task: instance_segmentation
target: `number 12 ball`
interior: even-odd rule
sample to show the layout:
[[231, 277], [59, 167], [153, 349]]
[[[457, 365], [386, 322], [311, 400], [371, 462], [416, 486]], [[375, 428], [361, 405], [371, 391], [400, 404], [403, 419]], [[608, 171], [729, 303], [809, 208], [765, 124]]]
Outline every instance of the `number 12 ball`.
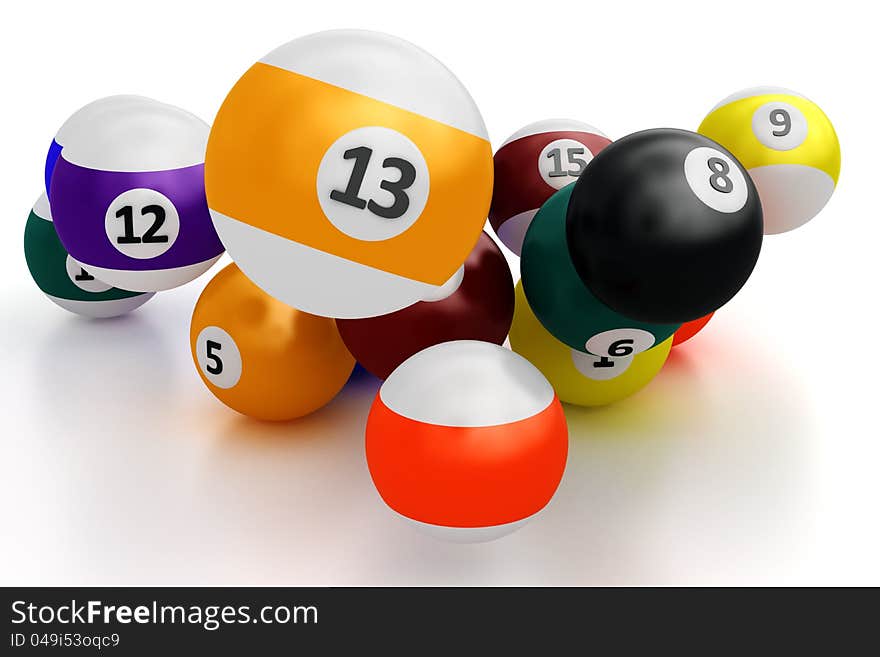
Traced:
[[698, 131], [728, 148], [747, 169], [757, 188], [763, 205], [765, 233], [776, 234], [795, 229], [813, 218], [828, 202], [836, 186], [840, 169], [840, 145], [834, 127], [821, 109], [811, 101], [796, 92], [774, 87], [759, 87], [738, 92], [722, 101], [706, 116]]
[[204, 190], [204, 156], [209, 128], [202, 120], [179, 108], [146, 98], [125, 97], [87, 106], [65, 124], [60, 152], [52, 168], [49, 194], [58, 235], [68, 252], [100, 280], [124, 289], [139, 291], [166, 290], [187, 283], [208, 270], [224, 251], [211, 221]]
[[761, 203], [753, 182], [740, 163], [724, 147], [697, 133], [673, 129], [652, 129], [630, 135], [604, 148], [574, 185], [567, 211], [567, 235], [571, 260], [581, 279], [601, 301], [620, 314], [646, 322], [682, 323], [704, 316], [726, 303], [746, 282], [756, 263], [761, 248], [763, 232]]
[[214, 223], [233, 260], [265, 291], [288, 304], [314, 314], [347, 319], [388, 314], [431, 296], [454, 276], [477, 241], [489, 208], [492, 190], [492, 151], [480, 113], [467, 91], [448, 69], [420, 48], [392, 36], [366, 31], [340, 30], [311, 35], [283, 45], [252, 66], [230, 91], [216, 118], [209, 141], [206, 165], [206, 187]]

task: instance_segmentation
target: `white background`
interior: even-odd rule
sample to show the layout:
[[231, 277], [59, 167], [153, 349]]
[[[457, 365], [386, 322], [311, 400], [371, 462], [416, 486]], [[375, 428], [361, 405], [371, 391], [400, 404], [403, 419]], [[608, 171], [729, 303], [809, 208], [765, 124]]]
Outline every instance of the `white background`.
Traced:
[[[396, 2], [151, 2], [33, 2], [9, 4], [0, 23], [3, 70], [0, 266], [2, 270], [2, 451], [0, 465], [0, 584], [607, 584], [880, 583], [880, 442], [878, 438], [878, 167], [877, 111], [880, 101], [872, 71], [879, 58], [875, 23], [858, 2], [811, 5], [802, 1], [556, 3]], [[189, 315], [207, 276], [182, 289], [161, 294], [133, 316], [105, 323], [79, 320], [47, 302], [28, 277], [21, 246], [25, 218], [41, 188], [44, 152], [57, 128], [72, 111], [99, 96], [135, 92], [179, 105], [210, 121], [235, 80], [264, 53], [294, 37], [332, 27], [364, 27], [395, 33], [424, 47], [454, 70], [478, 101], [496, 147], [515, 129], [537, 119], [564, 116], [591, 122], [613, 137], [651, 126], [695, 127], [717, 100], [743, 87], [769, 83], [794, 88], [818, 102], [835, 122], [844, 150], [840, 187], [822, 215], [796, 232], [768, 238], [752, 280], [698, 338], [676, 352], [655, 383], [631, 400], [600, 411], [570, 409], [571, 452], [563, 484], [543, 516], [516, 534], [491, 544], [463, 546], [440, 543], [411, 529], [386, 509], [372, 487], [363, 456], [363, 425], [376, 382], [362, 378], [328, 407], [301, 422], [279, 425], [255, 424], [224, 408], [204, 389], [189, 360]]]

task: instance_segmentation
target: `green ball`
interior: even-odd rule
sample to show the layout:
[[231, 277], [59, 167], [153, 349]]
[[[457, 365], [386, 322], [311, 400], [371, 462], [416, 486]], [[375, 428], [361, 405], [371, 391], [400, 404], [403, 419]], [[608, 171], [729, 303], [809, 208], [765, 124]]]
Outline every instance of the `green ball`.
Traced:
[[59, 239], [54, 226], [48, 201], [44, 193], [36, 202], [26, 222], [24, 238], [24, 250], [28, 267], [35, 282], [48, 298], [61, 307], [76, 314], [94, 318], [114, 317], [132, 311], [147, 302], [155, 294], [128, 291], [115, 288], [95, 279], [80, 264], [70, 257]]
[[662, 343], [678, 329], [681, 324], [656, 324], [632, 320], [610, 309], [594, 296], [579, 277], [570, 259], [566, 233], [566, 214], [574, 182], [557, 192], [545, 202], [533, 218], [523, 243], [521, 266], [523, 289], [529, 305], [544, 327], [560, 341], [574, 349], [601, 357], [619, 358], [633, 356]]

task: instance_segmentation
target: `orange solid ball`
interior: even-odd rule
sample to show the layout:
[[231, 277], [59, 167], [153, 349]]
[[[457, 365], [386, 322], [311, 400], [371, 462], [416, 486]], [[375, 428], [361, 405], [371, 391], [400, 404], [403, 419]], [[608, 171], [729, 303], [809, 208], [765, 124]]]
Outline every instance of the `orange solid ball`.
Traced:
[[703, 329], [712, 317], [714, 313], [710, 313], [702, 317], [683, 324], [674, 334], [673, 347], [681, 344], [687, 341], [693, 337]]
[[288, 306], [268, 295], [247, 278], [234, 263], [221, 271], [208, 283], [196, 304], [190, 330], [190, 340], [193, 358], [200, 376], [214, 395], [230, 408], [255, 419], [281, 421], [304, 416], [326, 405], [342, 388], [352, 372], [355, 361], [344, 345], [333, 319], [314, 316]]

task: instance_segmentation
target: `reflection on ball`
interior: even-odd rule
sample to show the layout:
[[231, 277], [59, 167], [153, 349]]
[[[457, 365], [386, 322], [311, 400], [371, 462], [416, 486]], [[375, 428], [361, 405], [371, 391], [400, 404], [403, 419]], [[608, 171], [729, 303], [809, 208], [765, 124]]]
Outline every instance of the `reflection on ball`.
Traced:
[[521, 265], [523, 289], [532, 310], [551, 334], [572, 348], [599, 356], [622, 357], [642, 352], [662, 343], [675, 332], [679, 325], [641, 322], [633, 320], [614, 311], [601, 302], [588, 290], [575, 270], [570, 258], [565, 226], [567, 209], [574, 183], [553, 195], [541, 208], [532, 221], [524, 241]]
[[62, 146], [51, 171], [50, 194], [58, 235], [68, 252], [103, 281], [129, 290], [150, 291], [169, 289], [187, 283], [209, 269], [224, 251], [212, 224], [204, 192], [204, 156], [209, 127], [204, 122], [181, 109], [145, 98], [124, 97], [93, 103], [74, 115], [61, 130]]
[[35, 204], [29, 216], [25, 227], [24, 244], [25, 255], [28, 267], [35, 282], [48, 298], [64, 309], [79, 315], [95, 318], [106, 318], [125, 314], [141, 306], [152, 297], [154, 293], [138, 293], [118, 289], [98, 280], [79, 263], [69, 256], [58, 238], [53, 222], [47, 197], [43, 193]]
[[796, 92], [776, 87], [758, 87], [737, 92], [722, 101], [712, 110], [699, 127], [699, 132], [723, 145], [746, 167], [756, 186], [763, 205], [765, 234], [782, 233], [799, 227], [814, 217], [828, 202], [838, 182], [841, 157], [839, 140], [829, 119], [817, 105]]
[[568, 445], [567, 428], [561, 405], [549, 383], [534, 366], [520, 356], [498, 345], [473, 340], [442, 343], [416, 354], [395, 370], [382, 386], [371, 409], [366, 428], [366, 456], [371, 476], [382, 498], [390, 508], [428, 532], [448, 540], [464, 542], [488, 541], [516, 530], [543, 509], [556, 491], [565, 467]]
[[483, 121], [470, 95], [448, 69], [426, 52], [397, 38], [373, 32], [342, 30], [310, 35], [279, 47], [249, 69], [228, 94], [212, 128], [207, 154], [206, 187], [214, 223], [231, 256], [251, 279], [278, 299], [311, 313], [336, 318], [361, 318], [390, 313], [432, 296], [456, 274], [480, 234], [490, 203], [492, 188], [492, 152]]
[[537, 122], [524, 127], [507, 139], [494, 156], [495, 173], [494, 192], [489, 217], [492, 226], [501, 241], [517, 255], [521, 254], [523, 238], [533, 217], [542, 204], [556, 191], [576, 180], [596, 154], [611, 142], [605, 135], [590, 125], [566, 119], [556, 119]]
[[512, 349], [527, 359], [541, 371], [554, 388], [561, 401], [582, 406], [601, 406], [616, 402], [632, 395], [648, 384], [660, 371], [670, 352], [672, 339], [668, 338], [658, 346], [641, 353], [620, 358], [598, 357], [571, 348], [555, 339], [538, 321], [528, 304], [520, 283], [516, 288], [516, 308], [510, 334], [510, 341]]
[[337, 321], [341, 336], [356, 360], [374, 375], [384, 379], [407, 358], [426, 348], [442, 342], [456, 340], [478, 340], [502, 344], [507, 336], [514, 310], [513, 283], [509, 266], [499, 248], [484, 231], [464, 265], [463, 277], [452, 292], [438, 301], [422, 301], [394, 313], [373, 318]]
[[233, 263], [220, 271], [206, 286], [195, 307], [190, 330], [192, 355], [200, 376], [212, 393], [226, 405], [245, 415], [262, 420], [288, 420], [306, 415], [327, 404], [341, 389], [353, 370], [354, 360], [343, 344], [333, 320], [309, 315], [286, 305], [267, 295], [242, 274]]

